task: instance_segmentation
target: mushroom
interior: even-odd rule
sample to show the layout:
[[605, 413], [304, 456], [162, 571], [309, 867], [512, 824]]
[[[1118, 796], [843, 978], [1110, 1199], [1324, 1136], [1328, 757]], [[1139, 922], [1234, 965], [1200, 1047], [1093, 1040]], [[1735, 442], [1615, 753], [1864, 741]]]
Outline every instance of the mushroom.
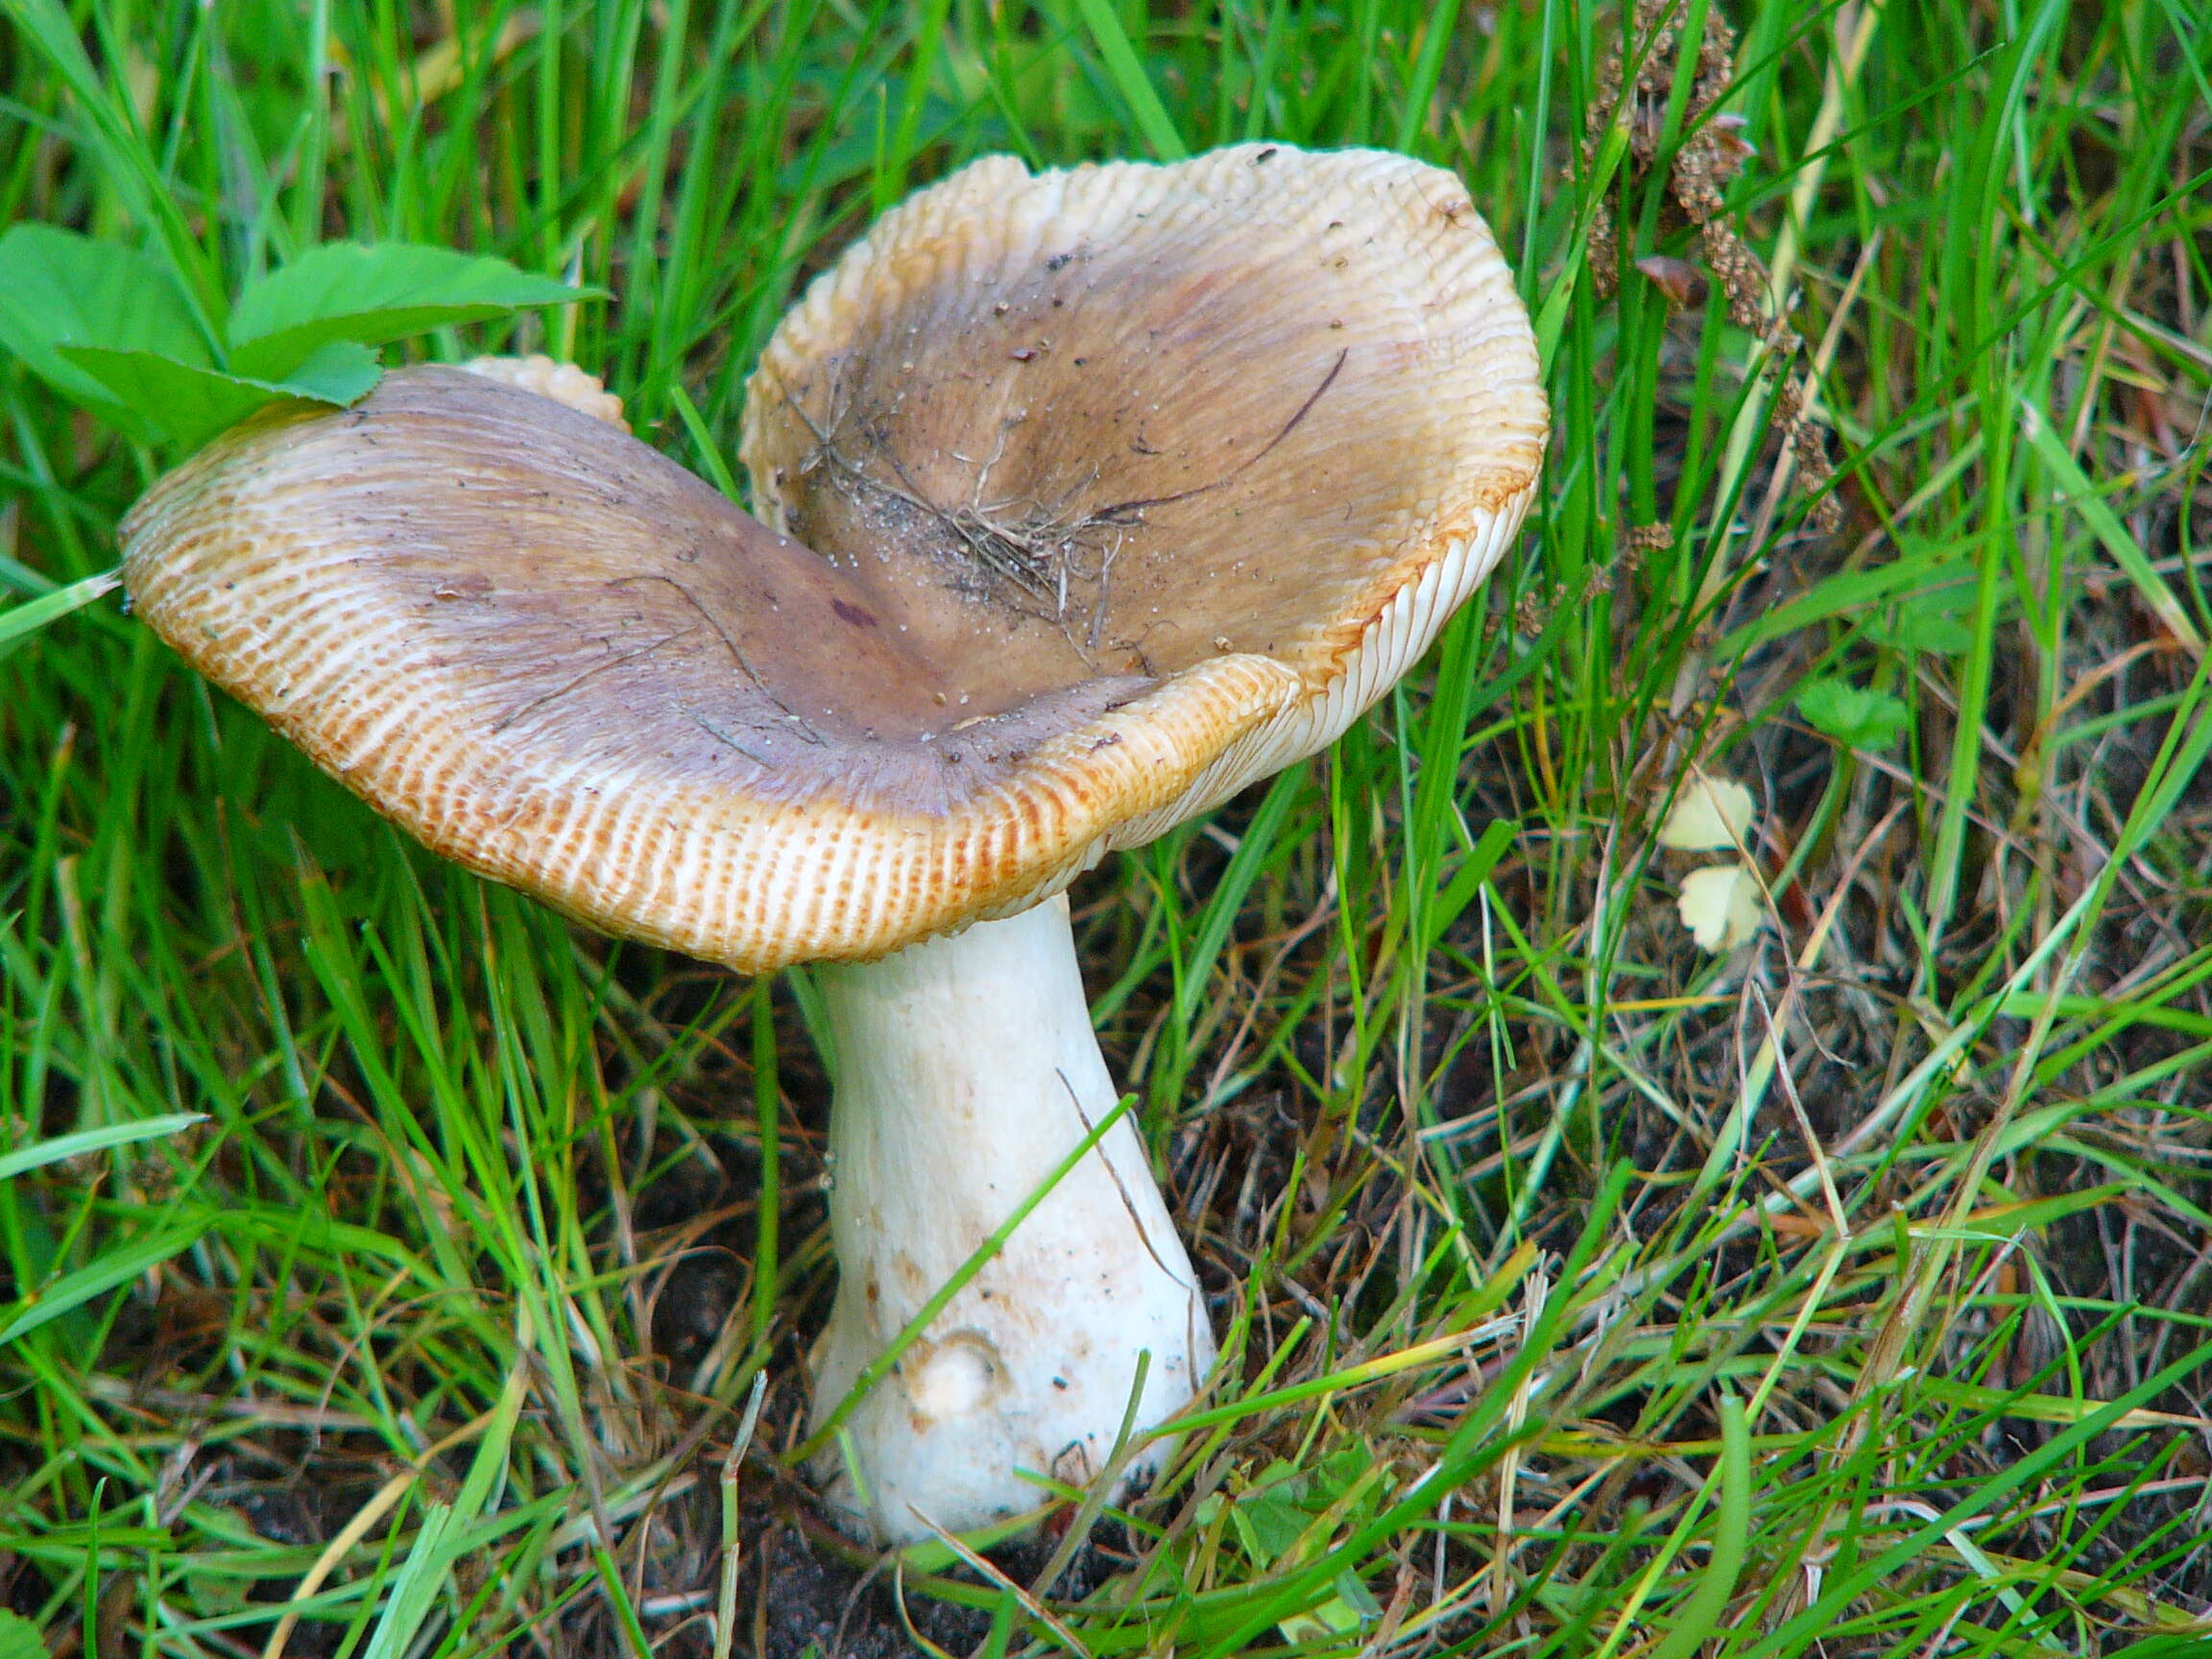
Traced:
[[[742, 449], [766, 527], [624, 431], [591, 384], [541, 370], [400, 369], [353, 410], [265, 412], [158, 483], [125, 524], [126, 576], [140, 613], [204, 674], [256, 709], [335, 777], [438, 852], [597, 927], [754, 973], [816, 961], [833, 1046], [830, 1219], [841, 1281], [813, 1359], [814, 1423], [842, 1431], [817, 1469], [852, 1525], [888, 1542], [976, 1526], [1037, 1504], [1040, 1476], [1081, 1482], [1108, 1468], [1125, 1420], [1149, 1431], [1190, 1400], [1214, 1356], [1204, 1299], [1093, 1035], [1062, 891], [1110, 851], [1139, 845], [1334, 739], [1410, 665], [1511, 543], [1534, 490], [1547, 424], [1533, 339], [1503, 261], [1455, 177], [1393, 155], [1265, 145], [1166, 166], [1118, 163], [1035, 175], [1004, 156], [980, 161], [884, 216], [784, 319], [751, 383]], [[1171, 1441], [1140, 1433], [1121, 1480], [1156, 1472]], [[845, 1398], [903, 1333], [912, 1339], [856, 1406]], [[917, 1332], [930, 1300], [980, 1256], [983, 1262]]]

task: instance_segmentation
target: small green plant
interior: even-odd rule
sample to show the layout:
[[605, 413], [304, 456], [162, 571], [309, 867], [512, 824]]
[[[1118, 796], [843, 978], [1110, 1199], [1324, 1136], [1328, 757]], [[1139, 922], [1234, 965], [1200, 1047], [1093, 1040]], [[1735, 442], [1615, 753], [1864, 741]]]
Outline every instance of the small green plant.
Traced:
[[[1372, 1519], [1380, 1507], [1387, 1474], [1361, 1445], [1341, 1447], [1303, 1469], [1284, 1458], [1273, 1459], [1228, 1494], [1214, 1493], [1195, 1505], [1193, 1518], [1198, 1535], [1218, 1535], [1224, 1519], [1250, 1574], [1283, 1575], [1310, 1564]], [[1357, 1574], [1347, 1569], [1335, 1575], [1324, 1596], [1277, 1621], [1281, 1635], [1289, 1642], [1346, 1636], [1378, 1619], [1382, 1609]]]
[[0, 235], [0, 342], [58, 392], [134, 440], [189, 450], [271, 401], [292, 397], [344, 407], [368, 395], [381, 375], [380, 346], [440, 327], [496, 320], [520, 309], [570, 302], [594, 293], [521, 271], [502, 259], [402, 243], [325, 245], [252, 282], [217, 317], [169, 264], [148, 252], [42, 224], [26, 222]]
[[1795, 701], [1799, 713], [1817, 731], [1849, 748], [1887, 749], [1904, 731], [1911, 713], [1902, 699], [1881, 690], [1854, 685], [1846, 680], [1825, 676], [1808, 680], [1799, 689]]
[[16, 1614], [0, 1610], [0, 1659], [46, 1659], [47, 1650], [41, 1641], [36, 1626]]

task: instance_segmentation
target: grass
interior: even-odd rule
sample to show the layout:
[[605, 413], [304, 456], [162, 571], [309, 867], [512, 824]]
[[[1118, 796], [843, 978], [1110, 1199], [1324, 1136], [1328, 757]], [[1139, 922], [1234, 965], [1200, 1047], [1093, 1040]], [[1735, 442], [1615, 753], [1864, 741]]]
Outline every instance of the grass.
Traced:
[[[420, 854], [96, 595], [119, 517], [164, 459], [74, 417], [16, 365], [1, 363], [0, 898], [0, 1600], [65, 1655], [984, 1651], [1633, 1656], [2212, 1652], [2212, 698], [2206, 669], [2212, 27], [2180, 0], [1687, 5], [1676, 43], [1575, 0], [1506, 6], [1046, 0], [437, 7], [11, 0], [0, 33], [0, 223], [45, 219], [152, 249], [201, 282], [229, 286], [327, 237], [405, 238], [494, 252], [613, 296], [425, 349], [542, 348], [603, 372], [652, 441], [711, 476], [733, 447], [748, 367], [795, 289], [886, 204], [973, 155], [1166, 156], [1248, 137], [1396, 146], [1461, 171], [1514, 259], [1546, 349], [1557, 435], [1527, 553], [1334, 752], [1087, 880], [1075, 896], [1107, 1052], [1132, 1089], [1214, 1306], [1225, 1359], [1170, 1476], [1096, 1547], [867, 1565], [825, 1530], [782, 1455], [802, 1435], [805, 1346], [828, 1306], [817, 1069], [805, 974], [759, 985], [587, 935]], [[1693, 946], [1672, 902], [1696, 855], [1655, 839], [1692, 767], [1750, 787], [1761, 932], [1721, 955]], [[1723, 10], [1739, 37], [1709, 84], [1694, 47]], [[1720, 213], [1702, 208], [1696, 158], [1721, 157]]]

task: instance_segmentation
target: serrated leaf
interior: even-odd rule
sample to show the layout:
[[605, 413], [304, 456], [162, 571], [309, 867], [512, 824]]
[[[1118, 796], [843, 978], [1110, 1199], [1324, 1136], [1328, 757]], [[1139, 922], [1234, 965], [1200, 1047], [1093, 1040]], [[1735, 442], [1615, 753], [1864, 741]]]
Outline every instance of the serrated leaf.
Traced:
[[189, 449], [279, 397], [297, 397], [336, 404], [352, 402], [373, 386], [380, 372], [368, 349], [338, 343], [329, 350], [318, 350], [286, 380], [269, 381], [185, 364], [156, 352], [63, 346], [60, 355], [84, 370], [151, 426]]
[[0, 1610], [0, 1659], [48, 1659], [48, 1650], [43, 1644], [36, 1626], [13, 1612]]
[[59, 353], [92, 378], [111, 397], [155, 431], [193, 447], [272, 399], [272, 390], [213, 369], [191, 365], [156, 351], [65, 345]]
[[1877, 749], [1888, 747], [1902, 733], [1911, 714], [1903, 701], [1889, 693], [1855, 686], [1841, 680], [1824, 677], [1808, 681], [1798, 691], [1795, 702], [1799, 713], [1816, 730], [1839, 742], [1854, 748]]
[[373, 346], [442, 326], [497, 319], [518, 309], [571, 301], [598, 293], [521, 271], [505, 260], [411, 244], [329, 244], [311, 251], [246, 291], [230, 318], [231, 369], [248, 377], [281, 378], [321, 348], [339, 340]]
[[1310, 1479], [1317, 1491], [1306, 1500], [1309, 1507], [1324, 1508], [1334, 1503], [1364, 1477], [1374, 1466], [1374, 1457], [1364, 1446], [1356, 1443], [1342, 1447], [1325, 1456], [1312, 1469]]
[[147, 425], [98, 378], [65, 358], [64, 347], [150, 350], [192, 366], [212, 365], [212, 356], [189, 306], [166, 266], [151, 256], [122, 244], [96, 241], [51, 226], [21, 223], [0, 237], [0, 343], [64, 396], [143, 439]]
[[379, 354], [373, 348], [349, 340], [333, 340], [318, 348], [314, 352], [275, 385], [288, 394], [340, 406], [351, 405], [373, 390], [383, 374]]

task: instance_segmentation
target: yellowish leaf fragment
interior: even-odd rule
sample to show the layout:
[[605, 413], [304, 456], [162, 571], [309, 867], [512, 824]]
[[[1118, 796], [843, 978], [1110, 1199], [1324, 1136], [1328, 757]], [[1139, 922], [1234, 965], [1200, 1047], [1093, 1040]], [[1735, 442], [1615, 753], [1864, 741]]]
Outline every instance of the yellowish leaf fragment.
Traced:
[[1662, 846], [1672, 850], [1695, 852], [1743, 848], [1756, 810], [1750, 791], [1733, 780], [1710, 778], [1695, 770], [1683, 784], [1658, 838]]
[[1680, 917], [1701, 949], [1718, 953], [1733, 950], [1755, 935], [1765, 917], [1763, 895], [1754, 874], [1741, 863], [1706, 867], [1691, 873], [1682, 881], [1677, 903]]

